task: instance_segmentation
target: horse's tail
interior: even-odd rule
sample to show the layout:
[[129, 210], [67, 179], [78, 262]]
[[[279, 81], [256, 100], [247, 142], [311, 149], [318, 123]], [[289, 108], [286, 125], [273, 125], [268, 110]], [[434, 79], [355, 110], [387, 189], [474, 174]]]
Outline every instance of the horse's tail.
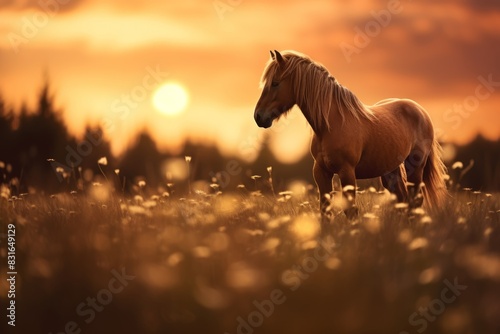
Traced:
[[447, 173], [447, 170], [442, 159], [442, 149], [438, 141], [434, 138], [429, 156], [424, 167], [423, 176], [424, 187], [423, 190], [425, 203], [427, 207], [434, 208], [438, 207], [443, 204], [444, 200], [448, 195], [444, 178]]

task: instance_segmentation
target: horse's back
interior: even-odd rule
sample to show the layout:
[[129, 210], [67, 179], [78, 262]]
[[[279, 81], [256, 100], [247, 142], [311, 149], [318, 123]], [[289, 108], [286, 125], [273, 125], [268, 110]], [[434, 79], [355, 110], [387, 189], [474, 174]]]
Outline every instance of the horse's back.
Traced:
[[[421, 105], [410, 99], [401, 99], [393, 98], [380, 101], [370, 107], [379, 120], [386, 125], [392, 125], [389, 127], [397, 127], [399, 131], [409, 131], [415, 134], [420, 140], [422, 136], [430, 137], [430, 135], [433, 139], [433, 129], [431, 120], [427, 112]], [[384, 126], [384, 124], [379, 125]]]
[[399, 100], [401, 99], [395, 98], [389, 98], [381, 100], [377, 102], [372, 106], [378, 106], [383, 105], [394, 102]]

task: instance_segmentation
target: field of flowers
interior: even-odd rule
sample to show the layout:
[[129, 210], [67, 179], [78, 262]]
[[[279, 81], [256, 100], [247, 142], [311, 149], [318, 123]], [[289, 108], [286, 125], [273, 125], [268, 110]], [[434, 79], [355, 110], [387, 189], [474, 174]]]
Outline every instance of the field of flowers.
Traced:
[[[336, 206], [338, 196], [334, 196], [334, 216], [327, 231], [321, 233], [315, 187], [305, 186], [274, 195], [239, 187], [230, 191], [220, 191], [215, 183], [208, 191], [195, 191], [183, 197], [166, 189], [150, 189], [143, 181], [135, 196], [126, 196], [101, 184], [94, 184], [84, 191], [76, 191], [54, 195], [24, 194], [14, 197], [4, 185], [0, 202], [0, 218], [2, 229], [1, 261], [3, 269], [8, 262], [6, 242], [8, 230], [15, 229], [15, 327], [9, 325], [4, 314], [1, 326], [3, 333], [89, 333], [351, 333], [500, 333], [500, 196], [463, 189], [454, 191], [444, 206], [432, 212], [420, 209], [410, 211], [406, 205], [397, 205], [388, 193], [370, 188], [358, 193], [359, 219], [349, 222]], [[2, 269], [0, 297], [3, 305], [8, 305], [9, 275]]]

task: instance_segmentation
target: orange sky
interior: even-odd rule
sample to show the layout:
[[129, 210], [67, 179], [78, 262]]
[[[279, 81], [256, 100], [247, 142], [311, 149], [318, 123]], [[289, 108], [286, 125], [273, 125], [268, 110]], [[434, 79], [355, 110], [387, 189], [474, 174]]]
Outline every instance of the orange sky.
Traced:
[[[345, 0], [316, 1], [212, 0], [156, 1], [106, 0], [44, 0], [43, 8], [37, 0], [1, 0], [0, 27], [0, 92], [7, 101], [18, 107], [24, 99], [31, 107], [41, 84], [44, 71], [48, 71], [56, 96], [56, 104], [65, 112], [64, 117], [73, 132], [82, 133], [85, 123], [106, 121], [113, 126], [107, 133], [117, 153], [144, 127], [150, 130], [161, 148], [175, 150], [187, 139], [216, 143], [224, 153], [234, 153], [245, 159], [252, 159], [264, 133], [271, 134], [271, 146], [280, 160], [292, 162], [307, 151], [311, 132], [300, 112], [294, 111], [281, 126], [267, 130], [258, 129], [253, 120], [254, 106], [260, 94], [258, 83], [270, 49], [293, 49], [307, 54], [324, 64], [336, 78], [368, 105], [389, 97], [407, 97], [415, 100], [427, 109], [444, 140], [465, 143], [479, 132], [491, 139], [500, 138], [500, 3], [486, 0], [351, 1]], [[158, 113], [151, 104], [151, 95], [161, 82], [174, 81], [183, 85], [189, 93], [190, 101], [186, 112], [171, 118]], [[143, 81], [152, 70], [158, 72], [156, 81], [149, 80], [146, 90]], [[128, 110], [117, 117], [116, 109], [125, 105]], [[136, 94], [135, 100], [126, 102], [127, 95]]]

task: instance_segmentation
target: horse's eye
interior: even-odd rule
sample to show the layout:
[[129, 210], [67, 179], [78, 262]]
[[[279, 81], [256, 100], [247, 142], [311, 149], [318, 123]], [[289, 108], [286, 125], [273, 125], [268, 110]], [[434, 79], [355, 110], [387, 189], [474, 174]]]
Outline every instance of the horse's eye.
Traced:
[[277, 87], [279, 84], [279, 82], [274, 81], [271, 83], [271, 87]]

